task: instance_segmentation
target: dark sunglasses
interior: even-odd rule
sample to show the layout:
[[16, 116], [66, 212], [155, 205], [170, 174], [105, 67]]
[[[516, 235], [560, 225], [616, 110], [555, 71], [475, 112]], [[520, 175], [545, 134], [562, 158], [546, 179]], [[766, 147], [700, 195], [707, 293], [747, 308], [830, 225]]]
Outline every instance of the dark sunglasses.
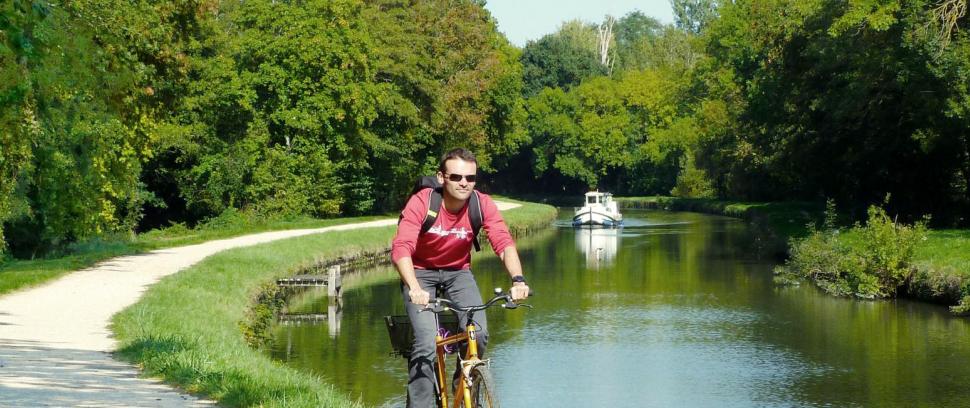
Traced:
[[455, 174], [446, 174], [447, 179], [453, 182], [460, 182], [464, 178], [467, 182], [472, 183], [476, 182], [477, 176], [474, 174], [467, 175]]

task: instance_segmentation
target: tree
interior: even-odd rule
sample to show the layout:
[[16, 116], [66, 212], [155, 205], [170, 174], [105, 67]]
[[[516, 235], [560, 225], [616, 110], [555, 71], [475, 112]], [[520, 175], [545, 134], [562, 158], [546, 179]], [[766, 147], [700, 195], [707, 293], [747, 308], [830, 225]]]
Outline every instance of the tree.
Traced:
[[616, 88], [616, 83], [605, 77], [598, 77], [585, 82], [567, 93], [561, 89], [547, 88], [529, 101], [530, 123], [529, 131], [535, 147], [536, 170], [539, 174], [554, 169], [564, 175], [581, 181], [591, 188], [599, 186], [601, 179], [613, 170], [632, 164], [631, 119]]
[[[138, 41], [143, 39], [141, 27], [128, 31], [122, 41], [114, 30], [125, 31], [115, 26], [144, 22], [156, 16], [150, 12], [135, 13], [132, 5], [104, 0], [79, 1], [55, 5], [41, 0], [29, 2], [14, 2], [14, 9], [4, 9], [5, 29], [15, 44], [6, 55], [15, 55], [15, 62], [9, 66], [21, 82], [10, 94], [13, 109], [4, 113], [18, 118], [5, 124], [13, 127], [11, 134], [21, 142], [12, 141], [9, 157], [4, 148], [4, 163], [11, 157], [10, 178], [4, 177], [3, 188], [12, 191], [13, 213], [1, 209], [5, 230], [11, 232], [10, 248], [16, 255], [33, 254], [39, 249], [55, 248], [67, 243], [110, 233], [131, 231], [141, 215], [140, 206], [148, 198], [138, 180], [142, 163], [152, 152], [155, 109], [148, 92], [153, 70], [161, 65], [148, 65], [139, 60]], [[88, 20], [87, 13], [97, 13], [101, 18]], [[29, 138], [29, 152], [25, 149], [24, 138]]]
[[717, 0], [670, 0], [671, 6], [673, 10], [676, 26], [681, 29], [695, 34], [703, 31], [706, 26], [717, 17], [717, 9], [719, 4]]
[[[709, 49], [720, 67], [729, 69], [745, 100], [735, 136], [720, 139], [720, 151], [735, 156], [721, 161], [747, 162], [727, 185], [748, 186], [748, 197], [765, 199], [798, 197], [812, 199], [824, 196], [863, 207], [892, 192], [894, 211], [910, 214], [932, 213], [939, 223], [967, 205], [964, 168], [967, 134], [964, 86], [956, 85], [967, 79], [959, 67], [967, 65], [965, 39], [960, 35], [954, 47], [939, 55], [941, 42], [920, 32], [933, 18], [926, 4], [859, 1], [845, 3], [832, 1], [806, 2], [770, 1], [724, 5], [720, 19], [708, 26]], [[699, 164], [719, 161], [705, 159]]]
[[597, 47], [600, 58], [600, 62], [606, 69], [608, 74], [612, 73], [615, 62], [615, 49], [611, 50], [614, 40], [613, 27], [615, 24], [615, 19], [611, 16], [607, 16], [602, 24], [598, 28], [598, 32]]
[[521, 60], [523, 68], [523, 95], [529, 98], [547, 87], [568, 89], [579, 84], [585, 79], [607, 73], [606, 67], [600, 64], [596, 48], [596, 32], [592, 27], [578, 22], [571, 22], [563, 25], [557, 33], [547, 35], [536, 41], [530, 41], [523, 50]]
[[651, 66], [652, 56], [651, 49], [656, 38], [663, 30], [663, 25], [657, 20], [638, 11], [633, 11], [622, 17], [617, 21], [613, 28], [615, 36], [615, 53], [618, 64], [619, 70], [643, 69]]
[[0, 21], [3, 21], [0, 45], [0, 256], [6, 248], [2, 225], [10, 219], [24, 216], [26, 208], [23, 191], [14, 192], [24, 184], [24, 175], [30, 171], [31, 159], [31, 141], [40, 132], [36, 117], [36, 108], [32, 103], [33, 97], [31, 92], [29, 68], [26, 63], [27, 58], [33, 57], [34, 47], [31, 34], [39, 21], [46, 17], [46, 9], [39, 12], [28, 4], [10, 2], [0, 6]]

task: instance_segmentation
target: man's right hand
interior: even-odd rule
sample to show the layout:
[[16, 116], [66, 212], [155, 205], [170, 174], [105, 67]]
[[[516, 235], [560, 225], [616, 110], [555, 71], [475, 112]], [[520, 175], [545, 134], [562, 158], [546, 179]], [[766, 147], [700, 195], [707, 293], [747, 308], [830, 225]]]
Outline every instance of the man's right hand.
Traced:
[[430, 299], [430, 296], [428, 292], [419, 287], [410, 289], [408, 293], [412, 303], [413, 303], [419, 306], [424, 306], [428, 304]]

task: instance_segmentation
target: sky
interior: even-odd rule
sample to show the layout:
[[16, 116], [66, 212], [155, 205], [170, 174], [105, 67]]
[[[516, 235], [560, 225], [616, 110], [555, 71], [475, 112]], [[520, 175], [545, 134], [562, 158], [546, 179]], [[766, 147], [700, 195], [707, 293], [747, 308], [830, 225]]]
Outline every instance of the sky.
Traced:
[[662, 23], [673, 23], [673, 15], [669, 0], [487, 0], [485, 8], [489, 10], [498, 23], [498, 29], [514, 44], [522, 48], [527, 41], [538, 39], [545, 35], [556, 31], [563, 22], [575, 19], [596, 23], [601, 23], [607, 14], [619, 18], [632, 11], [639, 10], [646, 15], [656, 18]]

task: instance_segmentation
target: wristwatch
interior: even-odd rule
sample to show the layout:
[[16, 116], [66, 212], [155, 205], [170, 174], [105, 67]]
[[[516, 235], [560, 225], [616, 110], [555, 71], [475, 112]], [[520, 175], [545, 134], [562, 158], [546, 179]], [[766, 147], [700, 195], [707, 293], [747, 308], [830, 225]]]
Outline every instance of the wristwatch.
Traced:
[[523, 275], [516, 275], [511, 278], [511, 281], [514, 283], [526, 283], [526, 280]]

